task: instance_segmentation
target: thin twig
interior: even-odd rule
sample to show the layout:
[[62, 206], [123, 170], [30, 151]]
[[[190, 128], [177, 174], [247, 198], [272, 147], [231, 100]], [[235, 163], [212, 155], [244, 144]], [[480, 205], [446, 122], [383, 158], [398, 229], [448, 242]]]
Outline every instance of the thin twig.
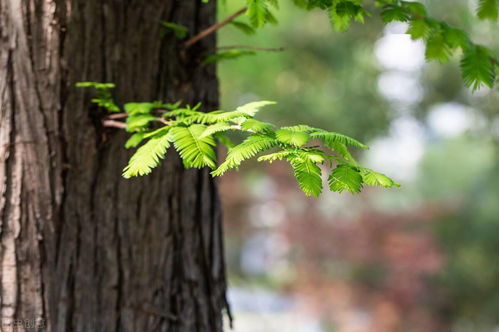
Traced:
[[112, 113], [114, 114], [109, 114], [107, 117], [107, 119], [113, 120], [118, 119], [122, 119], [128, 117], [128, 114], [126, 113]]
[[284, 47], [274, 48], [268, 48], [260, 47], [245, 45], [233, 45], [229, 46], [225, 46], [217, 47], [217, 50], [230, 49], [247, 49], [259, 51], [272, 52], [281, 52], [285, 51], [285, 48]]
[[112, 120], [103, 120], [102, 123], [104, 127], [112, 127], [121, 129], [125, 129], [127, 127], [126, 123], [118, 121]]
[[206, 37], [227, 24], [231, 22], [236, 18], [246, 12], [247, 8], [245, 7], [244, 7], [227, 17], [221, 21], [207, 28], [196, 35], [189, 39], [184, 43], [184, 47], [187, 48], [191, 46], [200, 40]]

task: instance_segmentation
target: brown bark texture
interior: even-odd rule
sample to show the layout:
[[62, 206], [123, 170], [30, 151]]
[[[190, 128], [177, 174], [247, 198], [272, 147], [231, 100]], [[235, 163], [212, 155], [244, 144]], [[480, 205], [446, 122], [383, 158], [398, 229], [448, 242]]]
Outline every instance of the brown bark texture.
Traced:
[[214, 67], [200, 65], [200, 56], [215, 46], [215, 37], [209, 36], [182, 53], [182, 42], [171, 33], [161, 36], [161, 20], [188, 26], [191, 36], [215, 22], [215, 0], [205, 4], [196, 0], [0, 0], [0, 302], [2, 331], [44, 330], [49, 331], [189, 331], [222, 331], [222, 314], [227, 308], [221, 218], [216, 186], [206, 170], [185, 170], [175, 153], [171, 152], [164, 163], [150, 175], [141, 179], [126, 180], [121, 177], [121, 172], [131, 153], [122, 148], [127, 135], [116, 129], [103, 128], [101, 122], [105, 112], [91, 105], [92, 91], [73, 87], [77, 81], [115, 82], [117, 86], [114, 92], [117, 102], [162, 100], [169, 102], [181, 100], [187, 103], [202, 102], [207, 109], [217, 108], [218, 86]]

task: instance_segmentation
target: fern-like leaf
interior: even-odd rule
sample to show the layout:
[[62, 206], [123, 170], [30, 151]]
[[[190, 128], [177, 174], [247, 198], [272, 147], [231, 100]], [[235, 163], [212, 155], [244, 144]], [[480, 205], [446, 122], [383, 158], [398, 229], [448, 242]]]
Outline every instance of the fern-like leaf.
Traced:
[[298, 157], [294, 158], [290, 161], [292, 167], [293, 167], [295, 178], [296, 178], [301, 189], [307, 196], [319, 196], [322, 191], [322, 184], [321, 169], [310, 159], [303, 155]]
[[298, 131], [294, 131], [287, 129], [280, 129], [275, 132], [278, 140], [283, 143], [288, 144], [299, 147], [304, 145], [309, 141], [310, 137], [306, 132]]
[[142, 132], [138, 132], [136, 133], [135, 133], [127, 140], [125, 144], [125, 148], [128, 149], [132, 147], [136, 147], [137, 146], [141, 143], [144, 138], [144, 133]]
[[323, 130], [319, 130], [309, 134], [313, 138], [320, 139], [327, 145], [335, 142], [362, 148], [369, 148], [366, 145], [348, 136], [334, 132], [329, 132]]
[[267, 131], [272, 129], [273, 125], [269, 123], [256, 120], [252, 118], [249, 118], [244, 121], [241, 125], [241, 129], [245, 131], [251, 131], [256, 132]]
[[332, 171], [328, 179], [330, 190], [341, 193], [342, 191], [346, 190], [352, 193], [357, 193], [361, 191], [363, 179], [359, 171], [355, 168], [345, 164], [340, 164]]
[[208, 64], [218, 62], [224, 60], [231, 60], [240, 58], [246, 56], [251, 56], [256, 55], [256, 52], [251, 50], [241, 49], [229, 49], [231, 50], [221, 51], [206, 57], [203, 61], [203, 64]]
[[169, 146], [172, 138], [169, 134], [164, 134], [152, 138], [138, 149], [129, 161], [128, 165], [123, 169], [123, 177], [128, 178], [135, 176], [140, 176], [148, 174], [159, 164], [160, 160], [164, 157]]
[[260, 163], [262, 161], [266, 161], [271, 163], [278, 160], [283, 160], [290, 156], [292, 153], [293, 155], [293, 151], [285, 150], [284, 151], [280, 151], [273, 153], [261, 156], [257, 159]]
[[243, 22], [237, 21], [232, 21], [231, 24], [238, 29], [244, 33], [248, 35], [252, 35], [256, 33], [256, 30], [252, 27], [249, 25]]
[[215, 144], [213, 137], [209, 136], [202, 138], [201, 137], [207, 126], [195, 124], [187, 127], [178, 126], [171, 129], [174, 140], [175, 147], [182, 158], [190, 167], [201, 168], [207, 166], [214, 169], [216, 165], [216, 154], [213, 148]]
[[389, 4], [384, 6], [382, 11], [381, 14], [382, 20], [386, 23], [393, 22], [391, 21], [408, 22], [410, 19], [410, 15], [406, 9], [406, 8], [397, 5], [391, 4]]
[[385, 175], [371, 170], [366, 168], [362, 168], [361, 171], [361, 175], [365, 184], [372, 186], [376, 186], [389, 188], [394, 187], [400, 187], [400, 184], [397, 183], [390, 178]]
[[153, 108], [153, 103], [125, 103], [124, 108], [125, 112], [129, 114], [129, 115], [144, 114], [149, 114]]
[[266, 0], [246, 0], [247, 6], [247, 14], [252, 25], [256, 28], [260, 28], [264, 26], [267, 20], [268, 12], [267, 4]]
[[421, 38], [425, 40], [429, 38], [431, 32], [431, 28], [424, 19], [414, 19], [410, 21], [408, 29], [406, 33], [410, 35], [411, 39], [415, 40]]
[[474, 46], [469, 48], [463, 57], [460, 64], [464, 81], [467, 86], [472, 88], [472, 90], [477, 90], [483, 83], [492, 89], [495, 79], [495, 66], [492, 60], [492, 58], [488, 50], [484, 47], [475, 44]]
[[[218, 111], [208, 112], [209, 113], [198, 112], [190, 113], [183, 121], [190, 123], [194, 123], [194, 122], [206, 124], [210, 124], [214, 123], [232, 121], [241, 123], [248, 118], [252, 117], [263, 107], [271, 104], [275, 104], [275, 102], [269, 101], [260, 101], [256, 102], [252, 102], [239, 107], [236, 110], [227, 112]], [[235, 120], [239, 119], [239, 121]]]
[[[257, 112], [258, 112], [265, 106], [276, 104], [276, 102], [272, 101], [257, 101], [255, 102], [251, 102], [241, 106], [237, 107], [236, 111], [234, 112], [239, 112], [242, 114], [244, 114], [252, 117], [255, 116]], [[229, 113], [231, 112], [226, 112]]]
[[432, 35], [428, 40], [426, 44], [426, 48], [425, 53], [426, 60], [431, 60], [435, 59], [441, 62], [445, 62], [448, 61], [452, 53], [452, 51], [448, 44], [445, 41], [444, 37], [442, 33], [438, 33]]
[[337, 142], [330, 141], [326, 143], [327, 148], [328, 147], [342, 157], [347, 161], [357, 166], [357, 162], [354, 157], [353, 157], [345, 144]]
[[270, 148], [277, 145], [278, 141], [274, 138], [267, 135], [261, 134], [254, 134], [245, 139], [241, 144], [237, 145], [230, 150], [227, 156], [225, 161], [215, 170], [211, 174], [215, 176], [219, 176], [224, 174], [228, 170], [233, 168], [237, 168], [241, 163], [243, 161], [253, 157], [258, 153], [262, 151]]
[[488, 19], [494, 21], [498, 19], [499, 6], [499, 2], [496, 0], [480, 0], [478, 5], [477, 14], [480, 19]]
[[229, 130], [232, 128], [230, 124], [226, 122], [221, 122], [211, 125], [207, 126], [206, 128], [200, 137], [200, 138], [204, 138], [208, 136], [210, 136], [216, 133], [221, 133]]
[[126, 122], [127, 125], [126, 130], [130, 132], [131, 132], [147, 128], [150, 122], [157, 121], [157, 119], [155, 116], [148, 114], [138, 114], [134, 115], [131, 115], [127, 117]]
[[281, 129], [283, 129], [293, 131], [306, 132], [306, 133], [314, 131], [317, 131], [317, 128], [314, 128], [307, 125], [294, 125], [296, 126], [291, 126], [281, 127]]

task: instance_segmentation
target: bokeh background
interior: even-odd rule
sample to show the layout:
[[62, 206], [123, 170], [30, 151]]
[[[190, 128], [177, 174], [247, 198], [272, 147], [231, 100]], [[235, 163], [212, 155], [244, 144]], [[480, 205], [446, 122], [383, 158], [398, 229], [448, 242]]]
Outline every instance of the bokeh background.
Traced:
[[[365, 25], [355, 24], [346, 34], [332, 31], [327, 16], [321, 11], [305, 12], [293, 6], [291, 1], [281, 1], [281, 9], [277, 12], [278, 26], [270, 25], [250, 36], [231, 26], [219, 30], [219, 46], [246, 45], [273, 48], [285, 47], [285, 52], [265, 52], [219, 63], [223, 109], [229, 110], [246, 102], [258, 100], [276, 100], [278, 104], [261, 112], [258, 118], [282, 125], [302, 123], [348, 134], [370, 145], [368, 151], [357, 151], [357, 157], [365, 164], [392, 177], [403, 186], [399, 189], [369, 189], [358, 195], [325, 193], [319, 198], [308, 198], [299, 190], [286, 163], [259, 164], [248, 162], [239, 171], [227, 174], [220, 181], [225, 216], [226, 248], [230, 283], [229, 296], [234, 316], [234, 332], [388, 332], [435, 331], [482, 332], [499, 331], [499, 92], [484, 88], [472, 94], [461, 82], [457, 58], [446, 64], [424, 62], [424, 44], [410, 40], [404, 24], [391, 24], [385, 27], [375, 14]], [[477, 2], [462, 0], [425, 1], [431, 15], [467, 30], [475, 41], [491, 46], [499, 54], [498, 24], [479, 21], [472, 15]], [[240, 1], [228, 1], [218, 9], [221, 19], [240, 8]]]

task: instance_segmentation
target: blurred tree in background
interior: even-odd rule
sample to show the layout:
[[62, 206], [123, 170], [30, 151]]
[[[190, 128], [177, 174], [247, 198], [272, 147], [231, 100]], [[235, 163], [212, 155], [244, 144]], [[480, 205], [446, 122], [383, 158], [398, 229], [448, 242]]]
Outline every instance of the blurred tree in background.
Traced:
[[[398, 177], [404, 187], [390, 192], [372, 191], [357, 197], [326, 195], [315, 201], [303, 198], [279, 165], [270, 165], [264, 173], [250, 166], [239, 174], [231, 174], [222, 181], [229, 232], [229, 260], [235, 285], [247, 286], [246, 276], [260, 276], [261, 284], [285, 294], [303, 294], [316, 300], [314, 306], [322, 323], [322, 330], [349, 331], [491, 331], [499, 327], [499, 266], [497, 262], [499, 243], [499, 94], [486, 87], [472, 94], [461, 81], [457, 57], [445, 64], [424, 61], [424, 46], [410, 40], [404, 24], [390, 24], [385, 28], [378, 18], [370, 18], [367, 25], [353, 24], [349, 33], [333, 32], [327, 17], [321, 11], [312, 11], [306, 16], [292, 5], [282, 2], [278, 17], [279, 25], [266, 27], [256, 35], [247, 35], [232, 26], [220, 31], [219, 46], [246, 45], [268, 48], [284, 48], [284, 52], [259, 52], [252, 56], [219, 63], [223, 107], [229, 108], [250, 100], [272, 98], [279, 102], [276, 112], [261, 115], [283, 124], [302, 122], [337, 130], [369, 142], [372, 147], [362, 158], [372, 165]], [[423, 1], [432, 16], [464, 29], [479, 43], [488, 45], [498, 54], [497, 23], [478, 20], [474, 14], [477, 3], [473, 1]], [[252, 254], [270, 263], [251, 270]], [[219, 9], [222, 17], [237, 9], [231, 1]], [[390, 149], [392, 163], [380, 162], [387, 159], [387, 145]]]

